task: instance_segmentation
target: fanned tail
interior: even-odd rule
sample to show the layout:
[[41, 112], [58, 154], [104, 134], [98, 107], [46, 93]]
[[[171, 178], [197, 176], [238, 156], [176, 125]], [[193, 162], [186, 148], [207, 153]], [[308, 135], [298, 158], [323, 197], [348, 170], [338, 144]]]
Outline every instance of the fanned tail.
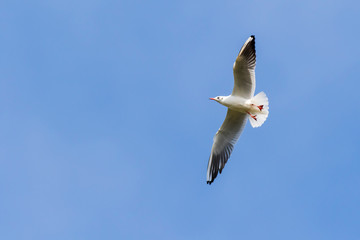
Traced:
[[268, 99], [265, 93], [263, 92], [261, 92], [259, 93], [251, 99], [251, 103], [255, 105], [257, 111], [252, 113], [255, 117], [253, 117], [249, 116], [249, 120], [253, 128], [260, 127], [266, 120], [268, 116], [269, 112], [269, 104]]

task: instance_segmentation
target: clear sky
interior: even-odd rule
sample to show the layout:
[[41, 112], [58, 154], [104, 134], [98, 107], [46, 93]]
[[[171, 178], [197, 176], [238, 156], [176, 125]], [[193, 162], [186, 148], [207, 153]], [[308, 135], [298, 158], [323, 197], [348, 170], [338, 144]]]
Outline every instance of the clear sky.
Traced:
[[[360, 235], [360, 197], [359, 90], [360, 22], [358, 1], [305, 0], [301, 1], [163, 1], [39, 0], [29, 1], [4, 0], [0, 4], [0, 239], [72, 240], [85, 239], [161, 239], [182, 240], [215, 239], [304, 240], [335, 239], [358, 240]], [[206, 169], [213, 136], [225, 118], [226, 108], [207, 98], [231, 93], [233, 85], [232, 65], [242, 44], [253, 33], [256, 37], [257, 63], [256, 73], [257, 83], [256, 93], [264, 90], [270, 99], [270, 116], [261, 128], [253, 129], [248, 123], [223, 172], [210, 187], [206, 182]]]

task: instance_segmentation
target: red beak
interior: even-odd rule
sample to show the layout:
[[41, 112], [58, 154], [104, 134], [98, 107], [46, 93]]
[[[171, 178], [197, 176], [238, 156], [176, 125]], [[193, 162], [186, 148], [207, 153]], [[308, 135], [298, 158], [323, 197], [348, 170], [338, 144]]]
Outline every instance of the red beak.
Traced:
[[211, 100], [215, 100], [215, 98], [208, 98]]

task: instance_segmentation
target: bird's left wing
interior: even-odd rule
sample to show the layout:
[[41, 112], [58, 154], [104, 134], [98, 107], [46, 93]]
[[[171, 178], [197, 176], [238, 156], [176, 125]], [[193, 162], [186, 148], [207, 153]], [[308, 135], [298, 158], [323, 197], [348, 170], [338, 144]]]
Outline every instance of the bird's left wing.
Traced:
[[222, 125], [214, 137], [211, 153], [208, 164], [207, 173], [207, 183], [210, 184], [213, 182], [219, 172], [221, 173], [225, 165], [228, 160], [236, 142], [237, 142], [243, 129], [244, 129], [247, 119], [247, 115], [244, 113], [242, 113], [228, 109], [226, 117]]

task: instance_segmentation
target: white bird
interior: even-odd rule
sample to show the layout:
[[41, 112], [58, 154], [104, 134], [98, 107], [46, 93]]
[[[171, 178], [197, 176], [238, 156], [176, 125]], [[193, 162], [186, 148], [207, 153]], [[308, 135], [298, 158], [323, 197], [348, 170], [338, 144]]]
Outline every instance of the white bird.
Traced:
[[234, 81], [234, 87], [231, 95], [227, 96], [218, 96], [214, 98], [209, 98], [229, 108], [228, 109], [226, 117], [222, 125], [215, 135], [213, 140], [213, 144], [208, 164], [207, 173], [207, 183], [210, 184], [214, 181], [219, 171], [221, 173], [230, 156], [232, 151], [242, 132], [246, 124], [248, 118], [253, 128], [261, 126], [267, 118], [269, 113], [269, 104], [268, 99], [264, 92], [261, 92], [254, 97], [255, 87], [255, 69], [256, 61], [255, 40], [255, 36], [251, 35], [247, 40], [240, 50], [233, 67]]

